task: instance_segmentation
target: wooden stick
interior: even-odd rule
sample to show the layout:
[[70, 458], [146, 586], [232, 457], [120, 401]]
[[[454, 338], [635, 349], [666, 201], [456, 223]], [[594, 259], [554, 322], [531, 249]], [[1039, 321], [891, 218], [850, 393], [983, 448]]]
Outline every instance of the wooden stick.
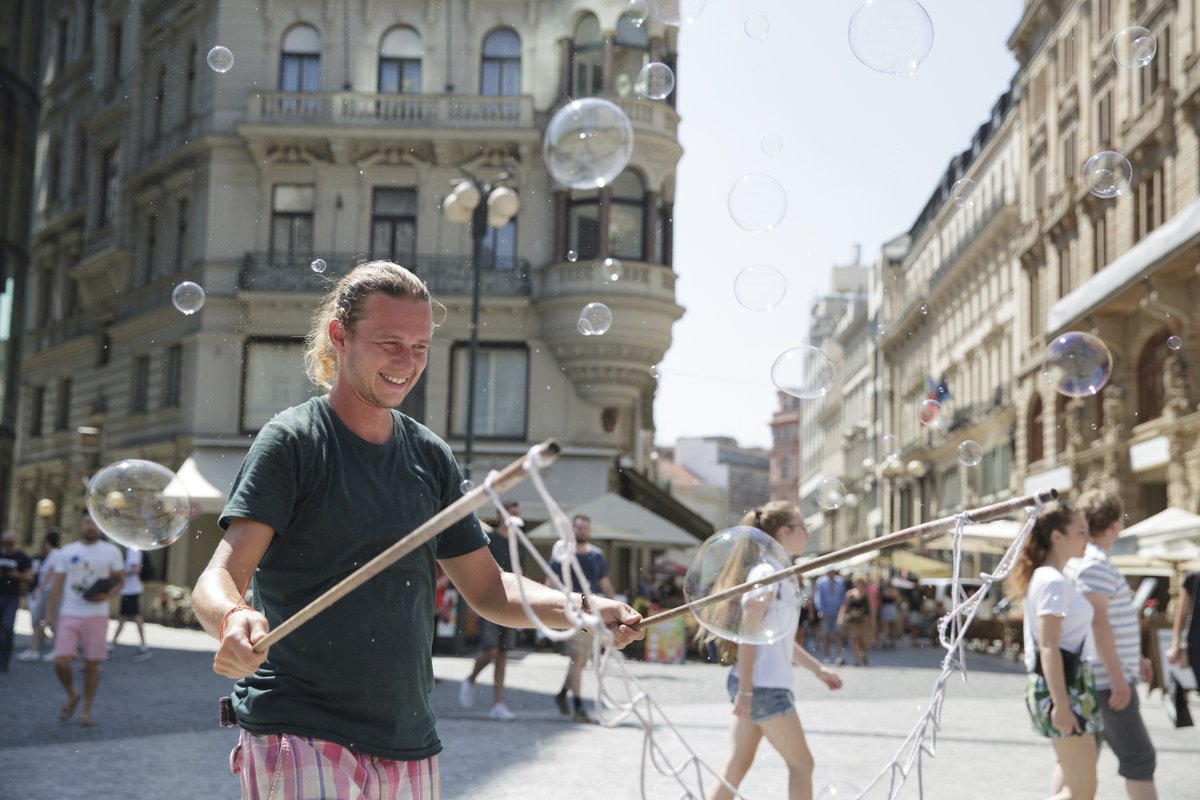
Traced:
[[[875, 550], [898, 546], [913, 538], [928, 536], [954, 526], [958, 519], [956, 515], [927, 522], [876, 538], [867, 540], [768, 575], [756, 581], [743, 583], [658, 614], [643, 619], [632, 627], [640, 630], [706, 606], [737, 596], [753, 589], [779, 582], [796, 575], [816, 571], [823, 567]], [[1042, 493], [1020, 497], [965, 512], [972, 521], [980, 522], [1013, 513], [1036, 503], [1045, 503], [1058, 497], [1057, 490], [1052, 489]]]
[[[351, 592], [477, 509], [491, 502], [491, 497], [482, 483], [339, 582], [270, 632], [255, 644], [253, 649], [260, 653], [289, 634]], [[524, 467], [524, 454], [499, 472], [490, 485], [495, 492], [503, 492], [525, 479], [528, 474]], [[533, 455], [545, 465], [552, 463], [560, 452], [560, 446], [550, 438], [534, 448]]]

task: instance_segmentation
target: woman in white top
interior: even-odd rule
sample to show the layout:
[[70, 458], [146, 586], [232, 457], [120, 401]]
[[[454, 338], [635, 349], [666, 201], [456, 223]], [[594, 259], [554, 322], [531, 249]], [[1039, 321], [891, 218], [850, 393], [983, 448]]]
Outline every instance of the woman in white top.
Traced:
[[1068, 559], [1082, 557], [1089, 539], [1085, 515], [1065, 504], [1049, 503], [1039, 515], [1010, 578], [1008, 589], [1011, 597], [1024, 596], [1025, 661], [1028, 672], [1026, 702], [1035, 732], [1052, 740], [1061, 775], [1056, 771], [1053, 784], [1061, 786], [1050, 800], [1090, 800], [1095, 796], [1097, 747], [1095, 734], [1103, 726], [1094, 681], [1087, 661], [1093, 658], [1091, 636], [1093, 607], [1063, 571]]
[[[814, 759], [808, 748], [792, 695], [792, 664], [797, 663], [809, 670], [831, 690], [841, 688], [841, 679], [795, 642], [795, 624], [790, 633], [771, 644], [758, 645], [717, 641], [723, 660], [737, 659], [728, 680], [734, 715], [731, 730], [732, 751], [724, 772], [724, 779], [732, 788], [739, 786], [753, 762], [758, 745], [763, 737], [783, 756], [788, 768], [788, 800], [811, 800]], [[803, 552], [809, 539], [799, 507], [784, 501], [776, 501], [765, 505], [747, 515], [741, 524], [755, 527], [777, 540], [789, 558]], [[774, 615], [786, 616], [788, 603], [795, 609], [800, 601], [788, 582], [744, 595], [750, 600], [742, 602], [744, 619], [758, 614], [767, 619]], [[727, 785], [715, 786], [709, 800], [725, 800], [734, 796]], [[768, 573], [788, 566], [781, 564], [754, 568], [744, 580], [755, 580], [757, 571]]]

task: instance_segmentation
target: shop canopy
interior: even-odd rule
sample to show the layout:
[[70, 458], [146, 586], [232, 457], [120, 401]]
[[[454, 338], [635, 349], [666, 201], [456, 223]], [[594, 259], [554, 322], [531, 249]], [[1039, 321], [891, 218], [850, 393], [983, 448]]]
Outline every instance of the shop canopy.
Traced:
[[1169, 546], [1173, 543], [1190, 541], [1200, 545], [1200, 516], [1184, 509], [1172, 506], [1122, 531], [1113, 549], [1114, 553], [1129, 554], [1160, 546]]
[[[582, 513], [591, 519], [591, 539], [652, 547], [693, 547], [700, 544], [700, 540], [680, 527], [641, 506], [613, 493], [607, 494], [567, 510], [568, 518]], [[531, 530], [528, 535], [533, 541], [546, 541], [559, 539], [551, 523], [547, 521]]]

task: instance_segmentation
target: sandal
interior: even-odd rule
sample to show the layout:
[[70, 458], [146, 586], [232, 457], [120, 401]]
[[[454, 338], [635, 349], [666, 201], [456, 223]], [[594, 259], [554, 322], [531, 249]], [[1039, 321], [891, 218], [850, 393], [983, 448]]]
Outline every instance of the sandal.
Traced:
[[59, 719], [63, 721], [70, 719], [79, 703], [81, 699], [81, 695], [78, 694], [73, 697], [69, 698], [66, 704], [62, 708], [59, 713]]

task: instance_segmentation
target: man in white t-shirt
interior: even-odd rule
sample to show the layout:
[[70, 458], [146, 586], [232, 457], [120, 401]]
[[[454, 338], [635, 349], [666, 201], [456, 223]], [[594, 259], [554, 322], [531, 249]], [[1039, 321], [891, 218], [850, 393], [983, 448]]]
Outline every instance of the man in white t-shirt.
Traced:
[[80, 540], [65, 546], [57, 560], [47, 615], [55, 631], [55, 671], [67, 694], [67, 702], [60, 711], [60, 720], [70, 719], [81, 698], [73, 685], [71, 663], [78, 649], [82, 649], [85, 665], [85, 675], [81, 724], [89, 727], [92, 723], [91, 708], [100, 679], [100, 665], [107, 657], [106, 647], [109, 600], [119, 592], [124, 579], [124, 560], [118, 547], [101, 539], [101, 532], [85, 508], [80, 521]]
[[138, 653], [133, 660], [142, 661], [152, 656], [146, 644], [144, 628], [144, 620], [140, 607], [140, 603], [144, 588], [141, 578], [144, 555], [138, 548], [128, 547], [125, 554], [125, 579], [120, 591], [120, 604], [118, 612], [118, 624], [107, 650], [112, 652], [126, 622], [131, 621], [135, 624], [140, 644]]
[[53, 581], [56, 562], [61, 553], [60, 534], [57, 530], [50, 530], [46, 535], [41, 548], [39, 559], [35, 559], [37, 576], [37, 581], [28, 596], [28, 607], [30, 612], [32, 628], [32, 635], [30, 647], [15, 657], [21, 661], [53, 661], [52, 645], [48, 644], [45, 628], [48, 617], [47, 611], [51, 585]]

